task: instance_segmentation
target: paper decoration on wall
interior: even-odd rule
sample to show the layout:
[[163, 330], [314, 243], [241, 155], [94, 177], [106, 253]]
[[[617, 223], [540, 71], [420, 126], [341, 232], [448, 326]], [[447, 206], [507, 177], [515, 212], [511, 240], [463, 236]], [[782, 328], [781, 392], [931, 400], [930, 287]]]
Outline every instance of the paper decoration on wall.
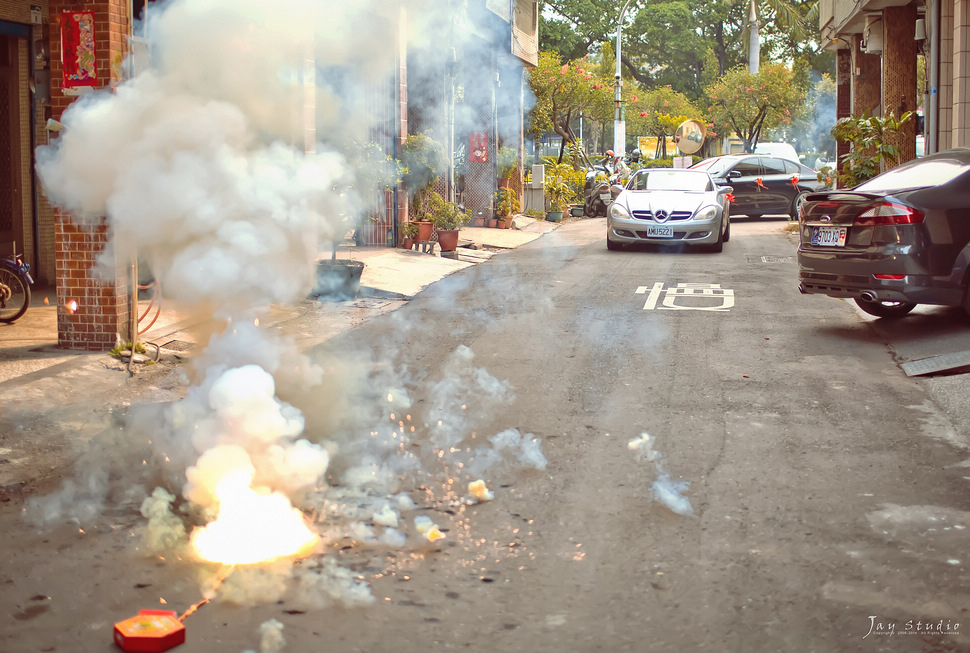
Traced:
[[470, 150], [471, 154], [470, 159], [471, 162], [487, 162], [487, 134], [483, 132], [470, 133]]
[[94, 11], [66, 11], [61, 13], [61, 46], [63, 73], [62, 88], [72, 88], [86, 86], [94, 86], [98, 85], [95, 45], [95, 30]]

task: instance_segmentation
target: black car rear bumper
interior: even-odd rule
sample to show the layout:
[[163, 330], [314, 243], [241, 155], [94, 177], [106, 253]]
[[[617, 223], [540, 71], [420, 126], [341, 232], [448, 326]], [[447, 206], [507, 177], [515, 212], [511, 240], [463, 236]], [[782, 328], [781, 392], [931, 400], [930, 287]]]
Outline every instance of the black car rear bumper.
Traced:
[[[869, 272], [872, 268], [871, 261], [841, 261], [835, 266], [830, 254], [800, 251], [798, 252], [799, 272], [799, 291], [804, 294], [822, 294], [833, 297], [848, 298], [861, 298], [868, 301], [907, 302], [936, 305], [961, 306], [964, 300], [963, 288], [951, 277], [938, 277], [900, 272], [906, 275], [901, 279], [879, 279]], [[813, 261], [824, 260], [824, 268], [830, 272], [815, 272]]]

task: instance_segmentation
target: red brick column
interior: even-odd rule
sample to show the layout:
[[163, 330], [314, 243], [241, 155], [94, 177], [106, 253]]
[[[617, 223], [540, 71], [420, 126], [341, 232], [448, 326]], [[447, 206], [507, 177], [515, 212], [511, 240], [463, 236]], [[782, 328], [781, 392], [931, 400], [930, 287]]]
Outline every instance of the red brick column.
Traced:
[[[894, 114], [897, 119], [907, 112], [911, 111], [915, 112], [922, 99], [917, 97], [917, 44], [913, 37], [915, 22], [917, 18], [917, 8], [915, 3], [900, 7], [887, 7], [884, 11], [885, 38], [883, 58], [883, 86], [882, 91], [884, 115]], [[916, 158], [915, 140], [917, 120], [915, 114], [902, 128], [895, 140], [900, 153], [900, 163]], [[893, 166], [888, 160], [884, 169]]]
[[[837, 53], [836, 102], [836, 119], [849, 118], [852, 112], [852, 52], [847, 49], [839, 49]], [[836, 141], [836, 168], [838, 172], [842, 173], [842, 157], [850, 152], [850, 143], [843, 141]]]
[[107, 228], [103, 224], [96, 227], [78, 225], [63, 215], [59, 215], [55, 225], [55, 257], [58, 307], [57, 314], [59, 347], [99, 351], [114, 347], [117, 334], [127, 337], [128, 299], [125, 268], [108, 271], [109, 281], [105, 284], [94, 277], [93, 268], [108, 239]]
[[871, 115], [882, 116], [881, 57], [878, 55], [865, 53], [861, 48], [861, 35], [854, 35], [853, 40], [854, 53], [853, 57], [855, 68], [852, 72], [853, 86], [853, 100], [852, 113], [857, 116], [861, 116], [866, 110]]
[[[127, 264], [109, 262], [106, 276], [99, 275], [92, 269], [108, 238], [108, 231], [104, 220], [82, 225], [73, 222], [70, 216], [59, 210], [55, 212], [55, 266], [58, 307], [58, 345], [65, 348], [100, 351], [113, 347], [119, 334], [125, 341], [133, 338], [128, 334], [129, 294]], [[67, 94], [62, 87], [61, 38], [60, 19], [62, 11], [93, 11], [95, 15], [97, 74], [99, 86], [104, 87], [117, 80], [120, 71], [111, 62], [120, 62], [127, 50], [128, 18], [126, 0], [50, 0], [51, 103], [53, 117], [56, 121], [78, 96]]]

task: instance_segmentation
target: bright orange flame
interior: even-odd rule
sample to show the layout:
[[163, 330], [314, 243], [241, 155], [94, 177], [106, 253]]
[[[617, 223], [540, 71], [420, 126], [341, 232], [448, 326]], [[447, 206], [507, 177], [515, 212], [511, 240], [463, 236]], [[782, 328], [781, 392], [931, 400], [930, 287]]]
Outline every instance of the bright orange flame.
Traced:
[[49, 298], [45, 296], [43, 302], [45, 305], [49, 305]]
[[78, 309], [78, 302], [72, 299], [67, 301], [66, 308], [69, 313], [75, 313]]
[[229, 565], [258, 563], [282, 557], [305, 557], [311, 553], [319, 538], [305, 524], [302, 513], [292, 505], [287, 497], [277, 492], [261, 494], [249, 486], [251, 475], [244, 471], [230, 474], [215, 487], [220, 510], [218, 518], [204, 527], [197, 528], [191, 535], [191, 545], [202, 559]]

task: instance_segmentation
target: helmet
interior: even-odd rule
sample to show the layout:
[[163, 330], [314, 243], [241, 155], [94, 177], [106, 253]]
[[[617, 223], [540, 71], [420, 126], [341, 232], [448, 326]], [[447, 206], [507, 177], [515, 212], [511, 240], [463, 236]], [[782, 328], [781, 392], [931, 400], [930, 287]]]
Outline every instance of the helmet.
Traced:
[[614, 154], [613, 150], [608, 150], [607, 152], [607, 156], [612, 157], [614, 156]]

